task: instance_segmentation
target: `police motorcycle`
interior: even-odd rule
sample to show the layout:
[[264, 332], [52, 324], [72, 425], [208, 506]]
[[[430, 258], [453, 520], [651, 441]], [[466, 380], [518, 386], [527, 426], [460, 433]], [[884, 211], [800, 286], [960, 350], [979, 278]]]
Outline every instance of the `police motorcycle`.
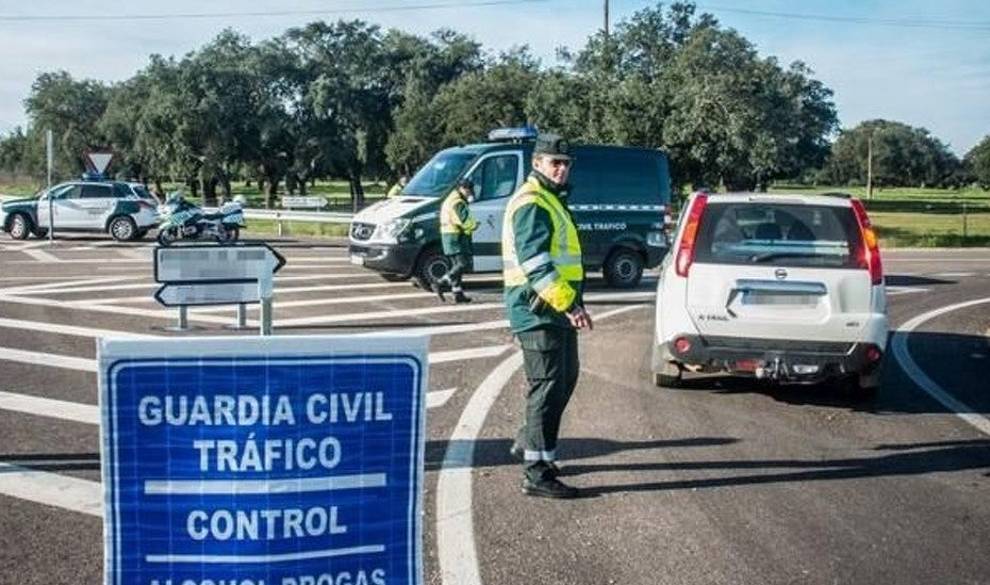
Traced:
[[167, 246], [181, 239], [197, 240], [214, 239], [221, 245], [235, 243], [239, 238], [239, 230], [246, 226], [243, 210], [244, 198], [240, 196], [235, 197], [233, 201], [225, 202], [215, 213], [206, 213], [198, 206], [185, 200], [181, 193], [175, 192], [168, 195], [165, 202], [157, 208], [162, 220], [158, 228], [157, 240], [160, 245]]

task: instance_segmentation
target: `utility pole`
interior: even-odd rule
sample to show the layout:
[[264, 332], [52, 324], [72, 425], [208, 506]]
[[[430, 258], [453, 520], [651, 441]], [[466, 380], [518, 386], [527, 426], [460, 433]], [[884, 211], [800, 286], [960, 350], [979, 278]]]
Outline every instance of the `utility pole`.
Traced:
[[610, 20], [609, 13], [609, 0], [604, 0], [603, 7], [604, 5], [604, 38], [606, 43], [608, 43], [609, 39]]
[[867, 183], [867, 190], [868, 200], [872, 200], [873, 196], [873, 132], [871, 131], [868, 137]]

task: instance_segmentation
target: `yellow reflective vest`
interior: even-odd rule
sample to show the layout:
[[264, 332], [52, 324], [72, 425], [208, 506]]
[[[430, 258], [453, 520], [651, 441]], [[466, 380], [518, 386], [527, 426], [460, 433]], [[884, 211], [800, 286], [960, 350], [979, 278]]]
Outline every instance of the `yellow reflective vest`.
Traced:
[[[556, 195], [542, 184], [539, 177], [531, 175], [508, 202], [503, 222], [502, 243], [503, 274], [505, 289], [505, 298], [512, 328], [516, 332], [546, 325], [571, 326], [564, 313], [576, 304], [581, 304], [584, 275], [580, 242], [576, 225], [570, 212]], [[532, 311], [534, 295], [538, 295], [546, 307], [543, 311]]]

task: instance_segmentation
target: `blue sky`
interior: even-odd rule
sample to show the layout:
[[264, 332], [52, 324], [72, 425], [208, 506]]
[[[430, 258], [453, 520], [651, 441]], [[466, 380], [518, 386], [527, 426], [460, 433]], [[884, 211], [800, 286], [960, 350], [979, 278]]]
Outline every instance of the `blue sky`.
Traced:
[[[833, 91], [843, 128], [867, 119], [888, 118], [927, 128], [961, 155], [990, 132], [990, 3], [985, 0], [790, 0], [708, 0], [698, 3], [699, 9], [715, 14], [724, 26], [735, 28], [755, 44], [762, 55], [774, 55], [783, 63], [804, 60]], [[237, 12], [344, 10], [324, 18], [360, 18], [391, 28], [424, 34], [443, 26], [469, 34], [493, 52], [526, 43], [545, 63], [552, 64], [557, 46], [579, 47], [602, 23], [602, 0], [543, 0], [530, 3], [395, 11], [376, 10], [385, 7], [431, 4], [451, 5], [479, 0], [175, 0], [151, 3], [122, 0], [37, 0], [33, 2], [0, 2], [0, 133], [27, 123], [22, 104], [38, 72], [65, 69], [77, 77], [114, 81], [125, 79], [145, 65], [151, 53], [180, 55], [201, 45], [229, 26], [260, 40], [320, 17], [312, 15], [128, 21], [4, 20], [12, 16], [120, 15]], [[936, 26], [899, 26], [774, 16], [752, 12], [770, 12], [874, 20], [904, 20]], [[654, 2], [642, 0], [611, 0], [612, 25]]]

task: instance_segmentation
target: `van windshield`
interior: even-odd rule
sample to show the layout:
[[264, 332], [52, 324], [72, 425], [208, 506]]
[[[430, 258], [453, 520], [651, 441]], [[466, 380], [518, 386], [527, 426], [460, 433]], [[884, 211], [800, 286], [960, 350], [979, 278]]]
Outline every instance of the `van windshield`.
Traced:
[[851, 209], [846, 207], [792, 204], [710, 203], [705, 210], [699, 232], [696, 261], [700, 263], [733, 264], [759, 264], [768, 263], [778, 266], [856, 268], [859, 243], [859, 229]]
[[438, 154], [419, 170], [402, 190], [402, 194], [407, 196], [436, 197], [446, 196], [453, 188], [457, 179], [472, 160], [476, 157], [476, 153], [466, 152], [447, 152]]

